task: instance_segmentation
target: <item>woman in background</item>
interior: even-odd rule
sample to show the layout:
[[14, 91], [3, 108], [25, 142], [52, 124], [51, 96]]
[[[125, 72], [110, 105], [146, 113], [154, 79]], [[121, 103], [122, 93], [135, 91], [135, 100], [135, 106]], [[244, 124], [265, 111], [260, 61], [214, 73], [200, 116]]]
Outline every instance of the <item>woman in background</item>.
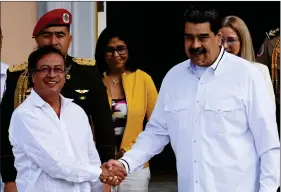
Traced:
[[[130, 149], [135, 142], [138, 136], [143, 130], [147, 120], [149, 120], [156, 102], [158, 94], [152, 78], [146, 73], [138, 69], [132, 58], [128, 37], [123, 31], [112, 28], [106, 28], [100, 35], [96, 47], [96, 52], [95, 54], [96, 64], [99, 70], [103, 75], [103, 81], [107, 88], [108, 99], [112, 109], [112, 116], [114, 125], [116, 144], [116, 159], [121, 158], [124, 153]], [[143, 169], [137, 172], [129, 174], [123, 182], [119, 186], [112, 188], [112, 191], [119, 192], [147, 192], [150, 178], [150, 173], [149, 164], [147, 162]], [[104, 188], [109, 188], [109, 192], [111, 187], [107, 186]]]
[[250, 33], [247, 26], [243, 20], [236, 16], [228, 16], [224, 18], [223, 17], [221, 33], [222, 31], [222, 44], [227, 52], [231, 53], [249, 61], [256, 65], [263, 73], [266, 81], [268, 85], [269, 90], [273, 100], [275, 101], [275, 99], [273, 87], [270, 76], [268, 67], [266, 65], [255, 62], [255, 55], [253, 47], [253, 45]]

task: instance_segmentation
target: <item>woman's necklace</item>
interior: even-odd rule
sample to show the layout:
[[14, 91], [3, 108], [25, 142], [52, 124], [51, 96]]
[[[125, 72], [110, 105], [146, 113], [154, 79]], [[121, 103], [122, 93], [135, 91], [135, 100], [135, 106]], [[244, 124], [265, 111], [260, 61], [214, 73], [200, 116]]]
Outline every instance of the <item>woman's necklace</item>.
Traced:
[[113, 80], [115, 87], [117, 84], [118, 82], [119, 84], [119, 80], [112, 79], [112, 82]]

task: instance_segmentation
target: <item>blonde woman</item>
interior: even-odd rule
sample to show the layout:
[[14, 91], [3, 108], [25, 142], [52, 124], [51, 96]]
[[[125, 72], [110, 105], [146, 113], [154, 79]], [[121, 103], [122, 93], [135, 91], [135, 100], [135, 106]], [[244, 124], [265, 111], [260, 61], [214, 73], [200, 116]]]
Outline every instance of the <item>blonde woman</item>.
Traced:
[[247, 26], [243, 20], [236, 16], [228, 16], [224, 18], [223, 17], [221, 33], [222, 31], [222, 44], [227, 52], [231, 53], [247, 60], [255, 64], [263, 73], [268, 85], [268, 88], [273, 99], [275, 101], [274, 91], [273, 88], [268, 68], [267, 66], [259, 63], [255, 62], [255, 55], [252, 42], [251, 36]]

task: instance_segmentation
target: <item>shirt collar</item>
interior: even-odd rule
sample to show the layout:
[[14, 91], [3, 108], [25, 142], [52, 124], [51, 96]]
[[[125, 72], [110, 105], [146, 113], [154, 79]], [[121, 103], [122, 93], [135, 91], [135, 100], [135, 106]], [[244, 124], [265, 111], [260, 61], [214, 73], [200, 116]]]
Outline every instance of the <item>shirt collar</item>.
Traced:
[[[225, 51], [226, 50], [222, 47], [224, 46], [220, 46], [220, 52], [217, 58], [214, 63], [210, 66], [214, 71], [214, 74], [220, 62], [224, 55]], [[194, 67], [190, 59], [189, 60], [188, 64], [187, 62], [187, 67], [193, 71], [194, 71]]]
[[6, 75], [7, 70], [9, 66], [8, 64], [1, 62], [1, 75]]
[[[33, 90], [35, 89], [31, 89], [31, 92], [29, 97], [31, 97], [31, 102], [36, 106], [41, 108], [42, 107], [48, 103], [44, 101], [36, 92], [36, 91]], [[61, 102], [61, 106], [62, 108], [65, 107], [65, 106], [73, 101], [73, 99], [66, 98], [62, 95], [60, 93]]]
[[224, 54], [225, 50], [222, 45], [221, 47], [220, 45], [220, 51], [219, 55], [215, 61], [210, 67], [213, 69], [214, 69], [215, 72]]

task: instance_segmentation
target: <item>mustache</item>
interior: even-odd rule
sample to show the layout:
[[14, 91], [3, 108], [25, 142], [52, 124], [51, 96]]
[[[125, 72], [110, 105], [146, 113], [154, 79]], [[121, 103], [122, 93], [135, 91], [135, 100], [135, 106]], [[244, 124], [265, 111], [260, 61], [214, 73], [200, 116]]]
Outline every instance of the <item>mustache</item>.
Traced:
[[190, 48], [189, 51], [191, 54], [197, 54], [198, 55], [206, 53], [206, 49], [204, 48], [199, 48], [193, 49], [195, 48]]

